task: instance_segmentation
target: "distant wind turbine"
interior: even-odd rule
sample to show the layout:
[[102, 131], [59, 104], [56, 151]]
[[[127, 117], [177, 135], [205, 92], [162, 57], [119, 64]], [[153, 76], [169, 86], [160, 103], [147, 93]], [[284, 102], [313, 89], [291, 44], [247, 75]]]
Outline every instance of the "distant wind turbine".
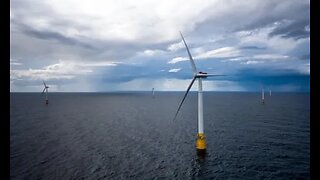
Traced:
[[154, 88], [152, 88], [152, 95], [154, 99]]
[[198, 131], [196, 145], [196, 149], [201, 152], [205, 152], [206, 148], [206, 144], [204, 132], [203, 113], [203, 97], [202, 84], [202, 80], [203, 78], [207, 78], [209, 76], [223, 76], [225, 75], [220, 75], [208, 74], [204, 72], [198, 72], [193, 59], [190, 52], [185, 40], [181, 32], [180, 33], [181, 37], [186, 48], [191, 64], [193, 72], [193, 78], [190, 84], [187, 89], [175, 115], [174, 120], [175, 120], [180, 109], [185, 99], [195, 80], [198, 79]]
[[271, 96], [271, 88], [269, 91], [269, 96]]
[[46, 101], [45, 101], [47, 105], [48, 103], [48, 89], [50, 87], [46, 85], [44, 81], [43, 80], [44, 88], [41, 94], [42, 95], [46, 90]]
[[262, 88], [262, 104], [264, 104], [265, 103], [264, 98], [264, 88]]

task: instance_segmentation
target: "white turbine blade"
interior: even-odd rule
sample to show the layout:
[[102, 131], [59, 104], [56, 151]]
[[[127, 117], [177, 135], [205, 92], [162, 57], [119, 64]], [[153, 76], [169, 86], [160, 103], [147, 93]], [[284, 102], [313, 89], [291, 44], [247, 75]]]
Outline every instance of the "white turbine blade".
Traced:
[[42, 95], [46, 89], [47, 88], [44, 88], [41, 94]]
[[181, 102], [177, 111], [173, 120], [175, 120], [179, 111], [180, 111], [180, 109], [186, 97], [194, 82], [196, 78], [197, 77], [194, 77], [189, 86]]
[[196, 74], [197, 72], [197, 70], [193, 59], [190, 52], [188, 47], [183, 36], [181, 32], [180, 33], [180, 34], [182, 38], [183, 41], [188, 53], [192, 68], [194, 73]]
[[46, 88], [46, 85], [43, 79], [43, 83]]
[[216, 74], [207, 74], [207, 76], [212, 76], [210, 77], [215, 76], [226, 76], [228, 75]]

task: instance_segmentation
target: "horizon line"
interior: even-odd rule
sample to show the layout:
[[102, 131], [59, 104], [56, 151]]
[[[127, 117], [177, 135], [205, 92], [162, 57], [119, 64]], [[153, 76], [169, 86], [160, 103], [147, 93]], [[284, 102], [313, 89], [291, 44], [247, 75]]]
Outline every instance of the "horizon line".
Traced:
[[[151, 92], [153, 91], [145, 90], [123, 90], [119, 91], [52, 91], [48, 93], [118, 93], [116, 92], [122, 93], [120, 92], [128, 93], [133, 92], [131, 93], [138, 92]], [[295, 93], [310, 93], [310, 91], [271, 91], [273, 92], [277, 92], [284, 93], [282, 92]], [[247, 92], [262, 92], [260, 91], [207, 91], [209, 90], [203, 92], [240, 92], [238, 93]], [[12, 92], [9, 93], [40, 93], [42, 92], [32, 91], [14, 91]], [[181, 91], [177, 91], [159, 90], [154, 90], [154, 92], [186, 92], [182, 90]], [[189, 91], [192, 92], [199, 92], [195, 90], [193, 91]]]

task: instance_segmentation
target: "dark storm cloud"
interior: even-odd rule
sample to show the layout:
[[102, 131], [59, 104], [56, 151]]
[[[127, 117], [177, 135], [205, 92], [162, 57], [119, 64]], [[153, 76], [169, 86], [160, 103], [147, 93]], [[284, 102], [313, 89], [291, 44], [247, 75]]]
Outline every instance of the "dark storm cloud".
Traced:
[[[101, 61], [116, 60], [121, 60], [132, 56], [138, 51], [142, 51], [145, 47], [142, 45], [128, 42], [114, 41], [103, 41], [98, 39], [85, 37], [73, 38], [67, 37], [59, 33], [42, 30], [42, 31], [35, 30], [28, 26], [19, 24], [20, 25], [15, 24], [17, 28], [15, 29], [16, 31], [12, 33], [11, 40], [11, 53], [12, 57], [24, 57], [21, 59], [29, 59], [33, 58], [34, 60], [41, 59], [49, 60], [52, 59], [69, 59], [73, 60], [76, 59], [80, 61], [83, 60]], [[34, 63], [38, 63], [35, 60]]]
[[279, 27], [275, 28], [271, 35], [284, 35], [284, 37], [296, 37], [298, 38], [307, 36], [309, 33], [302, 31], [307, 24], [308, 26], [310, 19], [310, 4], [306, 1], [294, 0], [284, 1], [270, 0], [268, 1], [251, 1], [247, 3], [236, 3], [232, 4], [232, 8], [226, 8], [223, 14], [210, 18], [205, 21], [197, 23], [196, 29], [198, 33], [205, 35], [213, 35], [216, 33], [228, 33], [242, 31], [251, 31], [262, 28], [270, 26], [274, 26], [275, 23], [285, 21], [291, 21], [292, 23], [283, 25]]
[[55, 32], [43, 31], [37, 31], [29, 29], [27, 30], [26, 30], [23, 32], [27, 34], [26, 35], [32, 36], [37, 38], [42, 39], [56, 40], [62, 43], [62, 44], [73, 45], [81, 46], [85, 48], [95, 49], [92, 45], [84, 43], [81, 42], [75, 39], [66, 37], [61, 34]]
[[300, 60], [310, 60], [310, 54], [305, 54], [298, 57]]
[[240, 48], [240, 49], [244, 49], [245, 51], [245, 49], [254, 50], [262, 50], [267, 49], [265, 47], [253, 46], [243, 46], [241, 47]]
[[272, 36], [279, 35], [286, 38], [290, 38], [291, 37], [296, 39], [309, 37], [310, 36], [310, 32], [306, 30], [306, 26], [307, 28], [310, 24], [309, 20], [307, 19], [303, 19], [301, 20], [296, 20], [292, 22], [282, 24], [275, 28], [269, 35]]
[[[34, 65], [41, 63], [38, 60], [49, 62], [51, 60], [63, 59], [100, 61], [113, 60], [115, 59], [120, 60], [133, 56], [137, 51], [143, 49], [141, 45], [137, 45], [133, 42], [127, 42], [112, 40], [102, 40], [92, 36], [67, 36], [64, 33], [67, 28], [77, 30], [81, 32], [90, 32], [93, 28], [85, 24], [81, 24], [70, 17], [64, 17], [58, 14], [46, 4], [41, 2], [13, 1], [11, 5], [13, 13], [13, 17], [10, 21], [11, 37], [10, 53], [12, 57], [21, 57], [22, 61], [25, 59], [33, 59]], [[49, 26], [46, 28], [38, 28], [39, 24], [32, 21], [37, 20], [36, 16], [40, 19], [44, 19]], [[87, 18], [90, 20], [91, 16]]]
[[257, 69], [250, 68], [247, 68], [239, 70], [238, 71], [234, 76], [230, 76], [225, 79], [240, 82], [248, 88], [248, 90], [255, 90], [253, 91], [259, 90], [263, 86], [268, 88], [273, 87], [273, 90], [277, 90], [276, 86], [286, 85], [290, 84], [296, 86], [298, 91], [310, 91], [310, 76], [305, 74], [301, 74], [293, 70], [288, 69], [286, 70], [280, 69], [276, 69], [265, 71], [264, 71]]
[[80, 46], [86, 48], [94, 49], [95, 47], [88, 43], [82, 42], [83, 38], [84, 37], [78, 36], [80, 37], [69, 37], [58, 31], [58, 30], [68, 26], [74, 27], [76, 29], [86, 30], [86, 31], [90, 29], [91, 28], [80, 25], [72, 21], [65, 19], [56, 18], [56, 19], [52, 17], [42, 16], [42, 18], [47, 18], [47, 21], [50, 22], [51, 26], [54, 27], [52, 30], [46, 29], [41, 29], [41, 30], [35, 26], [34, 28], [33, 24], [24, 19], [23, 16], [18, 13], [18, 14], [13, 15], [16, 17], [13, 19], [11, 19], [11, 32], [13, 36], [17, 33], [21, 33], [26, 35], [24, 36], [28, 36], [40, 39], [49, 40], [55, 40], [63, 44]]

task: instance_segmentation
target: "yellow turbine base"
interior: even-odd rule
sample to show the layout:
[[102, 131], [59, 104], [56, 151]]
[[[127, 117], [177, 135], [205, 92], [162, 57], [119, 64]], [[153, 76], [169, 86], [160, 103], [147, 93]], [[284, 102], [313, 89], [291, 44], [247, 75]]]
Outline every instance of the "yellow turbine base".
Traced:
[[203, 150], [206, 150], [206, 144], [205, 137], [204, 133], [198, 133], [197, 137], [196, 146], [197, 150], [201, 150], [199, 151]]

